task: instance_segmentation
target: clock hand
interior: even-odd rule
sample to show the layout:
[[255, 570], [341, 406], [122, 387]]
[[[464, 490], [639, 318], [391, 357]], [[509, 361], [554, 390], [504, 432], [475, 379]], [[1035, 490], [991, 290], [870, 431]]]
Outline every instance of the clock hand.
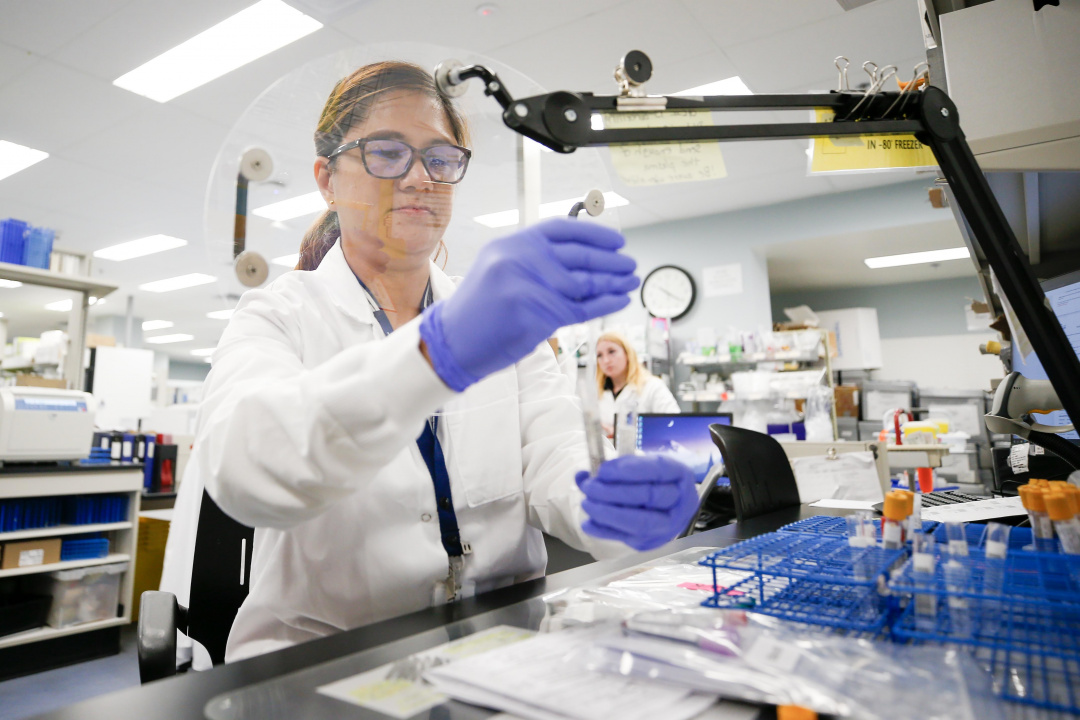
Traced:
[[671, 297], [677, 300], [682, 300], [678, 296], [662, 287], [657, 286], [657, 289]]

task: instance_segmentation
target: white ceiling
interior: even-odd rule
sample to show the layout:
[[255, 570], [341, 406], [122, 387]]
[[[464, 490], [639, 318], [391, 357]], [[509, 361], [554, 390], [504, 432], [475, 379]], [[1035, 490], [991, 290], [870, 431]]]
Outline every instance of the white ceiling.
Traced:
[[927, 281], [961, 277], [974, 277], [975, 271], [971, 259], [953, 260], [937, 263], [875, 269], [870, 269], [863, 262], [866, 258], [960, 247], [965, 244], [959, 229], [950, 214], [949, 219], [934, 222], [832, 235], [766, 246], [762, 251], [767, 259], [770, 292], [788, 292], [798, 290], [818, 290], [845, 287], [862, 287]]
[[[229, 267], [211, 266], [204, 244], [203, 213], [207, 184], [218, 152], [240, 115], [270, 84], [311, 60], [358, 45], [405, 41], [457, 47], [487, 55], [524, 73], [545, 88], [613, 93], [611, 72], [618, 58], [632, 47], [647, 51], [655, 66], [650, 93], [669, 93], [738, 74], [754, 92], [793, 92], [830, 89], [836, 82], [833, 58], [838, 54], [911, 68], [924, 54], [913, 0], [880, 0], [847, 13], [833, 0], [496, 0], [496, 13], [482, 18], [476, 11], [479, 0], [370, 0], [351, 3], [353, 9], [313, 34], [163, 105], [112, 86], [113, 79], [251, 4], [252, 0], [91, 0], [0, 0], [0, 138], [49, 152], [49, 159], [0, 182], [0, 217], [15, 217], [60, 230], [59, 248], [86, 253], [126, 240], [161, 233], [188, 239], [189, 247], [126, 262], [94, 261], [94, 277], [121, 287], [96, 314], [122, 313], [126, 296], [133, 295], [136, 318], [174, 320], [174, 331], [196, 335], [190, 343], [157, 348], [190, 360], [189, 350], [215, 345], [225, 323], [206, 319], [204, 313], [232, 305], [225, 282], [156, 296], [136, 289], [139, 283], [189, 272], [229, 273]], [[911, 179], [905, 173], [834, 177], [807, 177], [804, 141], [724, 145], [728, 178], [709, 182], [653, 187], [628, 187], [613, 178], [613, 188], [632, 202], [617, 215], [623, 228]], [[41, 299], [20, 289], [0, 291], [0, 309], [10, 319], [23, 304]], [[61, 313], [34, 313], [34, 321], [59, 326]], [[567, 188], [559, 197], [581, 194], [589, 188]], [[311, 0], [309, 5], [340, 6], [344, 3]], [[306, 220], [296, 227], [295, 244]]]

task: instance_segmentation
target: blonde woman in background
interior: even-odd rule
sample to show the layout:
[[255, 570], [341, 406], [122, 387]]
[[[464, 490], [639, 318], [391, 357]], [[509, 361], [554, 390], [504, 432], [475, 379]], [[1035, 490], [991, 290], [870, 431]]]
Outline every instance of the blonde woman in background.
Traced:
[[604, 332], [597, 341], [597, 380], [601, 419], [608, 437], [613, 437], [615, 416], [634, 410], [640, 413], [680, 413], [679, 405], [662, 380], [648, 373], [642, 366], [630, 342], [619, 332]]

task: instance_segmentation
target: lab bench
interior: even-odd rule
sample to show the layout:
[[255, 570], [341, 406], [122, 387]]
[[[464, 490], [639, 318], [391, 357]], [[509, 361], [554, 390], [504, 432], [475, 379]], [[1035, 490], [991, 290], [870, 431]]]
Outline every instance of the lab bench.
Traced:
[[[328, 681], [312, 676], [330, 670], [342, 677], [375, 668], [437, 645], [501, 624], [536, 629], [545, 613], [541, 597], [558, 589], [574, 587], [679, 550], [701, 547], [721, 547], [774, 530], [800, 519], [823, 514], [843, 515], [847, 512], [802, 506], [782, 510], [744, 522], [684, 538], [653, 552], [637, 554], [619, 560], [599, 562], [480, 595], [448, 605], [431, 608], [202, 672], [188, 674], [100, 697], [38, 716], [55, 720], [123, 720], [127, 718], [168, 717], [172, 720], [204, 720], [206, 703], [225, 694], [239, 693], [238, 702], [250, 697], [256, 698], [261, 719], [306, 717], [371, 718], [384, 716], [315, 693], [314, 687]], [[450, 719], [483, 718], [496, 714], [476, 707], [454, 702], [432, 709], [430, 717]]]

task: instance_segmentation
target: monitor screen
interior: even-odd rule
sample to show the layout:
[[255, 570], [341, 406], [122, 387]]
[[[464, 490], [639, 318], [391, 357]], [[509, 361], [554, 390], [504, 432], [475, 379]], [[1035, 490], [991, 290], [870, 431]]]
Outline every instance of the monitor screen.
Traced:
[[712, 424], [731, 425], [732, 415], [728, 413], [698, 414], [657, 414], [643, 413], [638, 415], [637, 436], [637, 448], [643, 452], [665, 454], [691, 467], [699, 484], [705, 478], [711, 468], [721, 460], [720, 452], [712, 440], [708, 427]]
[[[1080, 270], [1045, 281], [1041, 285], [1051, 307], [1062, 326], [1074, 352], [1080, 354]], [[1025, 359], [1018, 350], [1014, 350], [1013, 359], [1013, 369], [1030, 379], [1047, 379], [1047, 375], [1036, 354], [1032, 351]], [[1068, 416], [1063, 410], [1047, 414], [1033, 414], [1038, 421], [1048, 425], [1064, 425], [1071, 424]], [[1080, 435], [1075, 431], [1059, 435], [1074, 442], [1080, 442]]]

